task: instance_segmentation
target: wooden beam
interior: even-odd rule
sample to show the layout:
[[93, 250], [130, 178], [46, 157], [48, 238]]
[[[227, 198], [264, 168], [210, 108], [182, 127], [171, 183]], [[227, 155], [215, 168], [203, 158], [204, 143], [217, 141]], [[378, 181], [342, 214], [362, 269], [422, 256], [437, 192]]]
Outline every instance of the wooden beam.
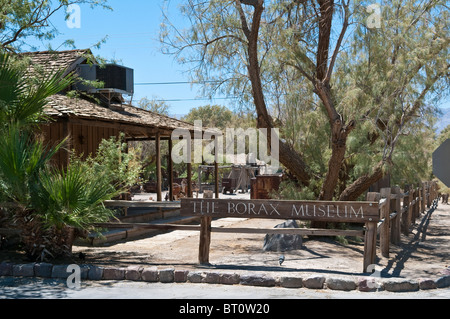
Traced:
[[[156, 140], [155, 137], [150, 137], [147, 136], [143, 137], [126, 137], [126, 140], [131, 141], [152, 141]], [[160, 140], [163, 141], [167, 141], [171, 139], [170, 136], [165, 136], [161, 134]]]
[[181, 206], [180, 202], [179, 201], [175, 202], [166, 202], [162, 201], [158, 202], [152, 201], [140, 201], [136, 200], [136, 201], [114, 200], [106, 200], [108, 201], [104, 201], [105, 206], [110, 207], [143, 207], [148, 208], [146, 207], [155, 208], [180, 208]]
[[364, 230], [347, 230], [331, 229], [309, 228], [273, 228], [269, 229], [255, 228], [233, 228], [215, 227], [211, 227], [211, 232], [226, 233], [242, 233], [265, 234], [287, 234], [309, 236], [355, 236], [364, 237]]
[[171, 130], [162, 128], [148, 126], [136, 123], [127, 123], [113, 120], [109, 121], [105, 120], [81, 118], [82, 117], [74, 117], [72, 116], [67, 118], [68, 122], [74, 124], [92, 126], [106, 128], [112, 128], [117, 129], [120, 131], [126, 132], [133, 135], [137, 135], [141, 137], [150, 138], [159, 132], [161, 136], [171, 136]]
[[[356, 236], [363, 237], [365, 233], [363, 230], [350, 230], [328, 229], [302, 228], [272, 228], [268, 229], [262, 228], [237, 228], [215, 227], [210, 227], [210, 232], [225, 233], [237, 233], [260, 234], [285, 234], [315, 236]], [[195, 231], [201, 231], [201, 225], [191, 225], [169, 224], [157, 224], [135, 223], [98, 223], [94, 226], [112, 229], [118, 229], [139, 228], [163, 230], [172, 230]]]
[[399, 196], [395, 196], [393, 200], [391, 197], [391, 211], [395, 211], [396, 215], [391, 224], [391, 239], [392, 243], [396, 245], [400, 244], [401, 236], [401, 197]]
[[218, 148], [218, 142], [217, 138], [214, 138], [215, 156], [214, 165], [214, 169], [215, 187], [215, 198], [218, 199], [219, 197], [219, 172], [218, 163], [220, 159], [219, 160], [218, 153], [219, 155]]
[[198, 256], [199, 264], [209, 264], [209, 257], [211, 237], [211, 225], [212, 217], [206, 216], [201, 218], [200, 232], [199, 245], [199, 254]]
[[215, 186], [215, 198], [218, 199], [219, 197], [219, 174], [218, 163], [216, 162], [214, 162], [214, 168]]
[[420, 205], [421, 207], [420, 198], [420, 190], [417, 186], [415, 190], [415, 194], [414, 196], [416, 199], [416, 203], [414, 209], [414, 221], [418, 218], [420, 217]]
[[413, 194], [409, 193], [403, 198], [403, 207], [401, 217], [401, 230], [404, 235], [408, 236], [409, 234], [409, 219], [408, 217], [411, 206], [411, 201], [412, 195]]
[[426, 183], [422, 182], [421, 194], [421, 213], [423, 213], [425, 212], [426, 200], [426, 189], [425, 184]]
[[192, 152], [192, 146], [191, 141], [187, 141], [187, 161], [186, 165], [187, 173], [187, 197], [192, 197]]
[[161, 152], [160, 133], [159, 130], [156, 134], [156, 174], [157, 180], [156, 187], [157, 197], [157, 201], [162, 201], [162, 192], [161, 190], [162, 186], [162, 182], [161, 161]]
[[380, 245], [381, 253], [383, 257], [389, 257], [390, 241], [390, 198], [391, 188], [381, 188], [380, 193], [381, 197], [386, 199], [386, 204], [381, 207], [381, 217], [384, 221], [381, 227], [380, 234]]
[[366, 223], [366, 229], [364, 243], [363, 269], [363, 272], [367, 272], [370, 265], [375, 264], [376, 254], [376, 250], [377, 228], [377, 223], [375, 222], [370, 222]]
[[343, 201], [303, 201], [254, 199], [250, 200], [244, 199], [223, 199], [181, 198], [181, 216], [210, 216], [215, 218], [230, 217], [257, 218], [284, 219], [315, 220], [329, 222], [351, 222], [362, 223], [379, 220], [379, 202]]
[[169, 153], [168, 156], [168, 163], [169, 183], [169, 201], [173, 201], [173, 181], [174, 173], [173, 168], [172, 153], [173, 143], [171, 139], [169, 137], [168, 142]]
[[191, 198], [192, 196], [192, 165], [190, 162], [186, 164], [187, 166], [187, 197]]
[[93, 225], [96, 227], [112, 229], [118, 229], [141, 228], [145, 229], [168, 230], [173, 230], [194, 231], [200, 231], [200, 225], [191, 225], [169, 224], [156, 224], [134, 223], [97, 223]]

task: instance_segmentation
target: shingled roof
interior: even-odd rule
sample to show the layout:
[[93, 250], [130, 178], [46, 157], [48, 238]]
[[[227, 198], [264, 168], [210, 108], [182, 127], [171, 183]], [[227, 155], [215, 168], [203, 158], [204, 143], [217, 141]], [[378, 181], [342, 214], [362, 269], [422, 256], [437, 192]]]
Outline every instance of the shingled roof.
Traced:
[[193, 125], [189, 123], [166, 116], [155, 113], [136, 107], [130, 105], [122, 104], [112, 108], [104, 107], [100, 105], [82, 98], [71, 98], [64, 95], [58, 94], [50, 97], [49, 102], [45, 109], [45, 113], [52, 117], [67, 117], [74, 116], [85, 119], [101, 120], [105, 120], [130, 124], [136, 124], [142, 126], [149, 126], [168, 130], [181, 129], [193, 130]]
[[46, 51], [30, 52], [22, 53], [21, 56], [25, 57], [30, 59], [30, 63], [29, 72], [35, 71], [39, 68], [49, 72], [56, 72], [61, 70], [65, 70], [65, 74], [67, 74], [74, 70], [77, 65], [85, 62], [89, 59], [93, 63], [97, 62], [96, 61], [90, 49], [76, 49], [78, 50], [58, 51]]
[[[159, 128], [172, 131], [179, 128], [193, 131], [194, 127], [192, 124], [169, 117], [148, 111], [131, 105], [122, 104], [109, 107], [103, 106], [87, 99], [81, 98], [71, 98], [62, 94], [57, 94], [49, 98], [49, 102], [45, 109], [45, 113], [53, 118], [64, 117], [75, 117], [87, 119], [117, 122], [142, 126], [153, 128]], [[23, 53], [23, 56], [30, 59], [30, 65], [29, 72], [42, 72], [41, 70], [53, 72], [65, 69], [65, 75], [75, 70], [76, 66], [86, 62], [89, 58], [93, 59], [92, 52], [88, 49], [83, 50], [57, 51], [44, 51]], [[91, 62], [96, 63], [94, 58]]]

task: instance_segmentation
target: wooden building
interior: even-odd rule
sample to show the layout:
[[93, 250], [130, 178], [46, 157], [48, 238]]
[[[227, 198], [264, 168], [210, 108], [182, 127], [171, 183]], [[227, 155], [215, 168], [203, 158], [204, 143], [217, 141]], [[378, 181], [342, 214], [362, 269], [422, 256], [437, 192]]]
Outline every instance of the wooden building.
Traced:
[[[69, 158], [69, 150], [73, 150], [78, 154], [95, 154], [101, 141], [112, 136], [118, 136], [123, 131], [126, 140], [155, 140], [157, 155], [157, 200], [161, 202], [161, 161], [160, 146], [161, 140], [168, 140], [170, 151], [171, 147], [170, 135], [174, 129], [187, 129], [193, 134], [194, 127], [190, 124], [173, 118], [157, 114], [125, 103], [123, 98], [123, 94], [132, 94], [132, 83], [126, 83], [128, 86], [121, 86], [122, 82], [130, 81], [128, 73], [126, 79], [119, 75], [117, 81], [100, 89], [80, 85], [80, 82], [75, 83], [64, 92], [51, 96], [44, 112], [51, 118], [48, 124], [42, 126], [42, 132], [47, 142], [54, 144], [59, 142], [68, 136], [67, 146], [55, 156], [56, 165], [63, 166], [67, 165]], [[90, 71], [96, 62], [89, 50], [72, 50], [68, 51], [47, 51], [26, 53], [22, 55], [30, 60], [29, 72], [45, 72], [59, 70], [64, 70], [64, 74], [75, 73], [83, 75], [84, 69]], [[67, 96], [68, 91], [80, 91], [77, 98]], [[169, 186], [173, 183], [172, 170], [169, 166]], [[106, 76], [106, 82], [110, 82], [108, 76], [117, 77], [117, 72]], [[114, 71], [122, 71], [120, 66], [113, 66]], [[187, 170], [190, 171], [190, 163]]]

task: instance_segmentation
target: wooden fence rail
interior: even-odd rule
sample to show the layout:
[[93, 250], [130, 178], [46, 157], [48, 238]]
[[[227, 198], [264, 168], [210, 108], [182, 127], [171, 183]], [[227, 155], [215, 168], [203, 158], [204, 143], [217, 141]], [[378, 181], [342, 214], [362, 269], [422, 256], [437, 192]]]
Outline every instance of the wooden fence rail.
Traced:
[[[355, 216], [343, 221], [360, 222], [365, 223], [363, 230], [311, 229], [289, 229], [233, 228], [211, 227], [212, 217], [282, 218], [302, 219], [313, 220], [322, 215], [329, 221], [348, 212], [344, 205], [357, 205], [362, 202], [336, 202], [278, 201], [254, 200], [246, 201], [207, 199], [194, 199], [188, 198], [181, 200], [182, 215], [197, 216], [201, 218], [201, 225], [148, 224], [112, 223], [96, 224], [100, 226], [110, 228], [123, 227], [127, 228], [136, 227], [164, 230], [187, 230], [200, 232], [199, 249], [199, 264], [208, 263], [211, 237], [211, 232], [237, 233], [278, 234], [292, 234], [314, 236], [357, 236], [364, 237], [363, 271], [367, 272], [368, 266], [375, 263], [378, 243], [382, 257], [389, 257], [390, 245], [400, 243], [401, 233], [408, 235], [411, 227], [426, 207], [430, 207], [437, 197], [437, 184], [432, 182], [424, 182], [420, 188], [410, 188], [407, 193], [402, 193], [399, 187], [381, 189], [379, 193], [369, 192], [366, 197], [367, 203], [364, 211], [366, 215], [364, 220], [358, 221], [358, 211], [352, 209]], [[255, 216], [261, 211], [265, 213], [260, 216]], [[261, 210], [261, 204], [266, 204], [265, 208]], [[108, 205], [118, 204], [109, 201]], [[374, 210], [378, 211], [376, 215], [372, 215]], [[220, 204], [227, 207], [219, 208]], [[287, 213], [282, 210], [287, 207]], [[127, 202], [120, 204], [126, 206]], [[340, 215], [338, 205], [341, 209]], [[300, 212], [304, 216], [299, 216]]]
[[400, 244], [400, 236], [402, 232], [406, 236], [410, 234], [410, 228], [420, 216], [420, 214], [425, 212], [426, 208], [436, 204], [438, 199], [437, 186], [436, 182], [424, 182], [421, 187], [411, 188], [405, 193], [402, 194], [399, 187], [387, 188], [382, 188], [379, 193], [369, 192], [366, 198], [369, 201], [379, 201], [380, 213], [380, 220], [377, 225], [377, 234], [379, 234], [379, 243], [381, 256], [389, 258], [390, 244]]
[[[124, 207], [148, 207], [181, 208], [181, 214], [187, 216], [200, 216], [201, 225], [125, 223], [118, 222], [98, 223], [94, 226], [111, 229], [118, 228], [142, 228], [162, 230], [177, 230], [200, 231], [199, 250], [199, 264], [209, 263], [209, 252], [211, 237], [211, 232], [236, 233], [281, 234], [292, 234], [314, 236], [359, 236], [364, 238], [363, 272], [367, 272], [370, 265], [375, 263], [378, 239], [380, 251], [383, 257], [389, 257], [390, 244], [400, 244], [400, 234], [408, 235], [411, 227], [415, 221], [426, 208], [437, 203], [437, 184], [433, 182], [423, 182], [422, 187], [410, 188], [405, 194], [397, 187], [381, 189], [379, 193], [373, 192], [368, 193], [364, 202], [303, 201], [273, 200], [247, 200], [201, 199], [185, 198], [178, 202], [156, 202], [152, 203], [133, 201], [106, 201], [105, 206]], [[361, 223], [365, 226], [360, 230], [316, 229], [312, 228], [273, 228], [269, 229], [253, 228], [233, 228], [211, 227], [212, 217], [216, 218], [231, 217], [285, 219], [316, 220], [320, 221]], [[11, 207], [17, 204], [0, 203], [0, 207]]]

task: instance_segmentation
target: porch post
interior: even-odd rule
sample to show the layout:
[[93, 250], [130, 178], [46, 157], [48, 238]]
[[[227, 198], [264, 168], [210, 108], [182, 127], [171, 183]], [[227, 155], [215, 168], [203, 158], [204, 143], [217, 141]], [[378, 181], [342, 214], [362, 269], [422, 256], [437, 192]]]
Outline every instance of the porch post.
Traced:
[[162, 201], [161, 185], [162, 183], [161, 164], [161, 156], [160, 137], [160, 133], [159, 130], [156, 134], [156, 140], [155, 138], [156, 144], [156, 172], [157, 182], [156, 187], [157, 197], [157, 201]]
[[215, 157], [214, 164], [214, 168], [215, 186], [215, 198], [219, 199], [219, 180], [218, 173], [219, 175], [218, 163], [219, 159], [218, 156], [220, 152], [218, 152], [218, 145], [217, 138], [215, 135], [214, 143]]
[[191, 141], [188, 141], [187, 144], [188, 160], [186, 164], [187, 166], [187, 191], [187, 197], [190, 198], [192, 197], [192, 148]]
[[174, 173], [173, 170], [172, 151], [173, 143], [171, 137], [169, 137], [168, 142], [169, 153], [168, 154], [168, 163], [169, 183], [169, 201], [173, 201], [173, 177]]

